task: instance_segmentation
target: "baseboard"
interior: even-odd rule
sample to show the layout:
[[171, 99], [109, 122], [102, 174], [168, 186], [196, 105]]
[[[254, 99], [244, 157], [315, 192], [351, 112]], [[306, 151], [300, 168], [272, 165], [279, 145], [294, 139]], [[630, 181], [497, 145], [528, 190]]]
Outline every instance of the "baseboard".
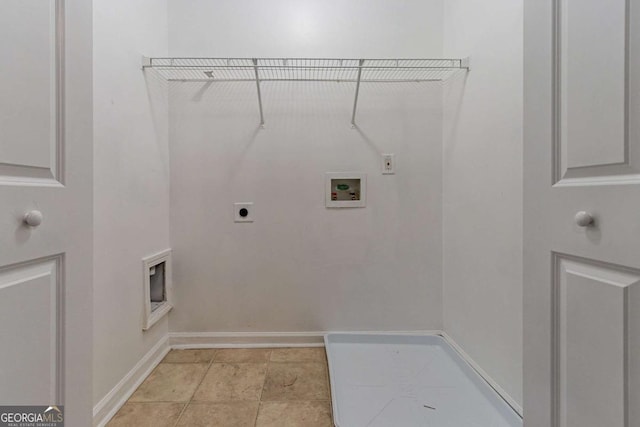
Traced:
[[169, 333], [169, 343], [172, 349], [206, 348], [250, 348], [283, 347], [319, 347], [324, 345], [324, 336], [327, 332], [317, 331], [311, 332], [173, 332]]
[[126, 402], [127, 400], [152, 371], [157, 366], [170, 350], [169, 339], [165, 336], [145, 354], [142, 358], [109, 393], [94, 406], [93, 413], [93, 427], [103, 427], [117, 412]]
[[324, 336], [329, 333], [379, 334], [402, 334], [406, 335], [427, 334], [440, 334], [440, 331], [432, 331], [421, 330], [417, 331], [318, 331], [296, 332], [169, 332], [169, 343], [172, 349], [215, 348], [256, 348], [299, 347], [324, 347]]
[[484, 380], [488, 383], [517, 414], [521, 417], [523, 416], [523, 407], [514, 399], [494, 380], [489, 376], [487, 372], [482, 369], [479, 364], [478, 364], [456, 343], [454, 339], [444, 332], [440, 332], [440, 334], [460, 355]]

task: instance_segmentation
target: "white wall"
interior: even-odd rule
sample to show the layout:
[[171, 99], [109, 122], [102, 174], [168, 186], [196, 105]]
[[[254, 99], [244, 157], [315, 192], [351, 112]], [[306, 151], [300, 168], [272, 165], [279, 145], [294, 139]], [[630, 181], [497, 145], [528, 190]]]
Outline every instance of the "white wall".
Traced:
[[143, 298], [141, 258], [169, 247], [169, 179], [167, 133], [167, 108], [166, 87], [152, 78], [146, 79], [140, 68], [140, 55], [167, 55], [167, 1], [148, 0], [94, 0], [94, 192], [95, 250], [94, 273], [94, 404], [100, 401], [168, 330], [166, 318], [147, 332], [142, 332]]
[[444, 328], [483, 369], [505, 389], [519, 405], [522, 401], [522, 84], [522, 34], [523, 6], [521, 0], [446, 0], [444, 11], [444, 55], [455, 57], [471, 55], [472, 70], [465, 79], [451, 80], [445, 89], [445, 113], [443, 163], [443, 188]]
[[[442, 90], [437, 83], [398, 85], [366, 85], [362, 87], [358, 117], [359, 131], [349, 127], [355, 85], [344, 83], [264, 83], [263, 88], [266, 128], [259, 130], [255, 83], [172, 83], [170, 87], [171, 211], [171, 236], [174, 249], [174, 281], [176, 306], [171, 315], [171, 331], [273, 331], [369, 330], [412, 330], [441, 328], [441, 168]], [[442, 38], [442, 1], [371, 2], [311, 1], [173, 1], [169, 9], [170, 54], [175, 56], [440, 57]], [[369, 174], [368, 205], [365, 209], [332, 210], [324, 208], [324, 173], [330, 171], [362, 171]], [[243, 201], [255, 202], [255, 224], [234, 224], [232, 203]], [[379, 154], [393, 151], [397, 157], [398, 173], [394, 176], [382, 176]]]
[[383, 58], [440, 56], [442, 49], [442, 0], [257, 0], [169, 0], [169, 48], [171, 56], [240, 57], [354, 57]]

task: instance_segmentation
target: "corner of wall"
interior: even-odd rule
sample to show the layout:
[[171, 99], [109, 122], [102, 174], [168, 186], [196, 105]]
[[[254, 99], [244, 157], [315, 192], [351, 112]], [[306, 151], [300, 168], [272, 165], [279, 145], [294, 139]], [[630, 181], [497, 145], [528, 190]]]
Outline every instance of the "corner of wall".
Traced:
[[[522, 401], [522, 109], [522, 56], [523, 8], [522, 1], [502, 0], [483, 2], [472, 0], [450, 0], [445, 3], [445, 55], [457, 57], [471, 56], [472, 68], [463, 82], [450, 84], [445, 89], [444, 101], [445, 109], [443, 148], [443, 294], [444, 330], [520, 405]], [[477, 16], [487, 17], [478, 21]]]
[[142, 258], [170, 247], [169, 232], [169, 215], [168, 98], [166, 82], [140, 70], [141, 55], [167, 55], [167, 0], [93, 0], [94, 10], [94, 84], [94, 261], [93, 265], [94, 293], [94, 346], [93, 387], [94, 421], [100, 423], [155, 362], [168, 347], [168, 319], [163, 319], [146, 332], [142, 332], [143, 300]]

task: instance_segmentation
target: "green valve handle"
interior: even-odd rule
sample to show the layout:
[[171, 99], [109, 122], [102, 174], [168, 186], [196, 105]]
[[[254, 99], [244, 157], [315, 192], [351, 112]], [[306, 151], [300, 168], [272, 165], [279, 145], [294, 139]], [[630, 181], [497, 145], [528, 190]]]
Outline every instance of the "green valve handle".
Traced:
[[345, 184], [339, 184], [335, 187], [339, 190], [340, 190], [344, 191], [349, 189], [349, 185]]

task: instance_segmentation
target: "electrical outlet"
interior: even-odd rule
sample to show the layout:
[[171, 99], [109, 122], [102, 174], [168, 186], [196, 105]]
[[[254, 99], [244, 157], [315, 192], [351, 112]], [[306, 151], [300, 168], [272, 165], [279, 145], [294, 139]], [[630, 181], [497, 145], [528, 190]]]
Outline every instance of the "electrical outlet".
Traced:
[[249, 202], [242, 203], [234, 203], [234, 222], [254, 222], [253, 215], [253, 203]]
[[382, 174], [395, 174], [395, 154], [382, 154]]

